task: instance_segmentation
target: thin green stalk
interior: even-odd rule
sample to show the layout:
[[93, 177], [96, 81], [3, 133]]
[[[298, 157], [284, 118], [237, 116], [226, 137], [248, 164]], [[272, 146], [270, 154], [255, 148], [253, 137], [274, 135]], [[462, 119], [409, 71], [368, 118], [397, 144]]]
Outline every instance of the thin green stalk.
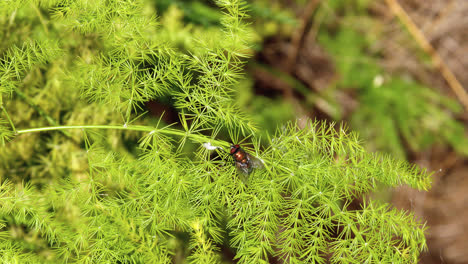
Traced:
[[230, 144], [227, 142], [213, 139], [207, 136], [199, 134], [193, 134], [179, 130], [165, 127], [166, 128], [157, 128], [146, 126], [137, 126], [133, 125], [129, 126], [123, 125], [76, 125], [74, 126], [58, 126], [44, 127], [25, 129], [20, 130], [16, 131], [17, 134], [21, 134], [37, 132], [46, 131], [60, 130], [73, 129], [113, 129], [122, 130], [143, 131], [183, 137], [187, 137], [197, 142], [202, 143], [210, 142], [217, 146], [229, 147]]
[[9, 120], [10, 126], [11, 126], [14, 133], [17, 134], [18, 134], [18, 133], [14, 125], [14, 124], [11, 119], [8, 113], [2, 104], [1, 106], [0, 106], [3, 112], [7, 118], [8, 122]]
[[135, 89], [136, 88], [132, 87], [131, 92], [131, 97], [130, 97], [126, 113], [126, 124], [129, 124], [131, 112], [132, 105], [133, 99]]
[[48, 27], [47, 29], [47, 24], [41, 13], [41, 12], [38, 7], [34, 4], [31, 4], [31, 5], [37, 14], [42, 25], [44, 30], [47, 33], [45, 34], [49, 34]]

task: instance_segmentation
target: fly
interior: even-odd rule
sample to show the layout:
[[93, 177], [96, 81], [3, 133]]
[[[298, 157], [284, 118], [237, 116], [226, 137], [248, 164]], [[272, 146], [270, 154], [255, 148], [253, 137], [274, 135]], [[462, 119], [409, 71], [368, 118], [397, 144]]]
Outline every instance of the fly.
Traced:
[[250, 174], [253, 170], [255, 168], [263, 168], [263, 164], [262, 161], [255, 157], [249, 154], [242, 148], [237, 144], [235, 145], [231, 145], [230, 150], [230, 154], [233, 158], [237, 169], [244, 174]]

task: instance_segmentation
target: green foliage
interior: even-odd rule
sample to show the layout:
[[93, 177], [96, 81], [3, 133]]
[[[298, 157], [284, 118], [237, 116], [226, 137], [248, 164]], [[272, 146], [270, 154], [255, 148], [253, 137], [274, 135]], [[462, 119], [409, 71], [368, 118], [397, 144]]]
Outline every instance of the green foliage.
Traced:
[[[204, 28], [182, 23], [181, 8], [171, 7], [156, 21], [152, 1], [67, 1], [49, 0], [37, 5], [35, 1], [18, 1], [12, 6], [0, 5], [11, 20], [0, 20], [17, 39], [27, 39], [24, 45], [12, 40], [2, 52], [1, 77], [2, 116], [0, 130], [1, 147], [0, 158], [0, 254], [4, 262], [39, 263], [226, 263], [222, 250], [229, 248], [239, 263], [267, 263], [272, 257], [288, 263], [342, 263], [383, 262], [414, 263], [425, 246], [424, 226], [409, 213], [392, 209], [386, 204], [367, 202], [360, 208], [351, 208], [350, 201], [374, 190], [379, 183], [392, 187], [405, 184], [426, 191], [430, 186], [430, 174], [416, 167], [381, 154], [369, 154], [362, 147], [356, 135], [334, 125], [307, 121], [283, 123], [274, 136], [264, 132], [265, 144], [260, 146], [260, 137], [253, 120], [234, 99], [246, 56], [250, 55], [250, 28], [241, 21], [247, 17], [243, 1], [216, 1], [222, 17], [217, 27]], [[249, 153], [261, 159], [265, 169], [255, 169], [249, 176], [239, 174], [227, 152], [230, 142], [219, 139], [224, 137], [235, 143], [249, 137], [253, 143], [243, 145]], [[144, 114], [145, 102], [168, 100], [178, 113], [180, 123], [169, 125]], [[23, 14], [33, 14], [43, 23], [30, 25]], [[185, 145], [195, 146], [196, 150], [186, 154]]]
[[162, 0], [160, 1], [156, 1], [157, 10], [160, 10], [161, 13], [166, 13], [169, 8], [170, 10], [172, 6], [183, 11], [184, 20], [190, 22], [194, 24], [198, 24], [202, 25], [206, 27], [211, 26], [219, 26], [220, 21], [222, 17], [222, 12], [218, 9], [210, 5], [212, 3], [209, 1], [195, 1], [191, 0], [187, 1]]
[[275, 35], [284, 35], [288, 37], [290, 36], [290, 34], [298, 24], [294, 13], [288, 8], [284, 8], [280, 3], [280, 2], [264, 0], [254, 0], [250, 1], [249, 0], [251, 13], [253, 18], [256, 18], [252, 22], [254, 28], [257, 34], [258, 34], [264, 38]]
[[[343, 129], [337, 131], [325, 124], [309, 123], [307, 128], [301, 129], [293, 123], [283, 127], [271, 141], [271, 147], [257, 155], [265, 162], [267, 169], [253, 172], [246, 185], [237, 177], [234, 167], [222, 162], [211, 162], [202, 147], [197, 153], [198, 159], [174, 158], [170, 143], [156, 132], [152, 134], [157, 144], [148, 145], [138, 160], [131, 160], [93, 145], [88, 150], [89, 176], [80, 180], [62, 180], [44, 190], [45, 196], [30, 186], [14, 187], [6, 181], [2, 187], [2, 216], [13, 216], [15, 225], [24, 225], [29, 232], [38, 232], [40, 240], [56, 249], [49, 253], [51, 258], [82, 262], [147, 262], [153, 260], [168, 261], [172, 252], [177, 251], [174, 232], [187, 232], [191, 236], [188, 259], [196, 263], [219, 263], [218, 245], [228, 238], [242, 263], [264, 263], [271, 254], [295, 264], [301, 261], [324, 262], [326, 254], [333, 253], [332, 261], [337, 263], [369, 260], [384, 261], [391, 259], [400, 263], [414, 263], [425, 244], [422, 226], [410, 215], [372, 202], [359, 210], [348, 208], [350, 200], [358, 195], [375, 189], [378, 182], [393, 186], [405, 184], [422, 189], [429, 187], [428, 177], [422, 170], [384, 156], [368, 154], [360, 147], [355, 135], [346, 133]], [[227, 220], [227, 231], [223, 224]]]
[[8, 128], [8, 122], [2, 119], [0, 119], [0, 140], [1, 146], [5, 146], [5, 143], [9, 140], [14, 136], [14, 132], [12, 131], [11, 130], [9, 126]]
[[438, 93], [430, 88], [420, 84], [403, 76], [384, 74], [384, 70], [378, 63], [379, 54], [372, 46], [375, 41], [378, 22], [374, 21], [373, 28], [361, 20], [357, 22], [354, 18], [355, 13], [349, 10], [348, 18], [341, 18], [347, 22], [337, 28], [335, 36], [330, 36], [327, 32], [319, 35], [319, 39], [322, 45], [333, 55], [340, 78], [336, 85], [336, 89], [355, 89], [359, 105], [351, 117], [350, 123], [353, 128], [357, 129], [366, 140], [370, 149], [391, 153], [400, 158], [405, 158], [405, 148], [406, 144], [413, 151], [422, 151], [435, 144], [439, 143], [450, 144], [459, 154], [468, 155], [468, 139], [465, 135], [465, 129], [463, 124], [455, 119], [454, 114], [462, 112], [462, 108], [457, 102]]
[[23, 78], [26, 72], [36, 65], [44, 64], [60, 56], [61, 52], [56, 43], [44, 42], [44, 43], [32, 41], [28, 43], [23, 43], [22, 47], [17, 47], [15, 46], [5, 52], [4, 53], [0, 65], [0, 86], [1, 88], [0, 93], [11, 94], [15, 87], [19, 85], [19, 83]]

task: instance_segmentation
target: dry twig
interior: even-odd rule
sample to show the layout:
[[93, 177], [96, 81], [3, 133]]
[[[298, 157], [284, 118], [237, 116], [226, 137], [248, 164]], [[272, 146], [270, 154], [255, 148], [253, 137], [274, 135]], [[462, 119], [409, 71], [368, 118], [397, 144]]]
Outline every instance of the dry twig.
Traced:
[[303, 13], [298, 27], [293, 33], [291, 41], [291, 45], [292, 49], [288, 56], [287, 65], [288, 72], [292, 72], [294, 63], [296, 62], [298, 53], [301, 46], [301, 41], [303, 37], [306, 27], [308, 21], [312, 15], [314, 11], [320, 2], [320, 0], [310, 0], [305, 8]]
[[391, 9], [394, 14], [398, 17], [424, 51], [430, 55], [433, 63], [439, 70], [447, 82], [467, 111], [468, 111], [468, 95], [461, 84], [456, 77], [444, 62], [433, 46], [429, 42], [421, 31], [415, 24], [410, 17], [400, 5], [397, 0], [386, 0], [387, 4]]

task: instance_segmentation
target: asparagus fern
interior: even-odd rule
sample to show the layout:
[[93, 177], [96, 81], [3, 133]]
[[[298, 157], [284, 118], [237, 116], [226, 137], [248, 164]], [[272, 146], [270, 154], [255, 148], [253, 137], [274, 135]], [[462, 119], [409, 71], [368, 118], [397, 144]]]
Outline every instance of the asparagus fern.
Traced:
[[[3, 49], [0, 67], [2, 119], [0, 134], [2, 144], [0, 174], [0, 252], [5, 262], [76, 263], [226, 263], [221, 248], [230, 248], [240, 263], [267, 263], [273, 258], [289, 263], [342, 263], [385, 262], [414, 263], [425, 246], [424, 225], [410, 214], [373, 201], [366, 202], [358, 209], [349, 207], [352, 200], [376, 189], [378, 182], [392, 187], [406, 184], [425, 191], [430, 185], [430, 174], [414, 166], [383, 155], [367, 153], [361, 146], [357, 136], [344, 128], [319, 122], [292, 122], [285, 124], [261, 146], [256, 127], [250, 117], [237, 107], [234, 98], [235, 86], [241, 77], [243, 63], [249, 55], [249, 27], [241, 21], [247, 16], [244, 2], [234, 0], [216, 1], [223, 12], [222, 28], [193, 29], [179, 25], [189, 42], [177, 47], [166, 25], [158, 25], [150, 1], [49, 1], [23, 1], [22, 5], [0, 6], [9, 19], [0, 20], [17, 38], [7, 39], [7, 47]], [[246, 149], [264, 162], [264, 170], [255, 170], [243, 180], [225, 149], [249, 136], [253, 145]], [[169, 125], [142, 114], [145, 102], [150, 100], [170, 100], [179, 113], [179, 125]], [[28, 19], [43, 21], [29, 29]], [[18, 44], [20, 38], [28, 39], [27, 44]], [[186, 146], [196, 148], [187, 153]], [[230, 137], [222, 137], [225, 130]]]

